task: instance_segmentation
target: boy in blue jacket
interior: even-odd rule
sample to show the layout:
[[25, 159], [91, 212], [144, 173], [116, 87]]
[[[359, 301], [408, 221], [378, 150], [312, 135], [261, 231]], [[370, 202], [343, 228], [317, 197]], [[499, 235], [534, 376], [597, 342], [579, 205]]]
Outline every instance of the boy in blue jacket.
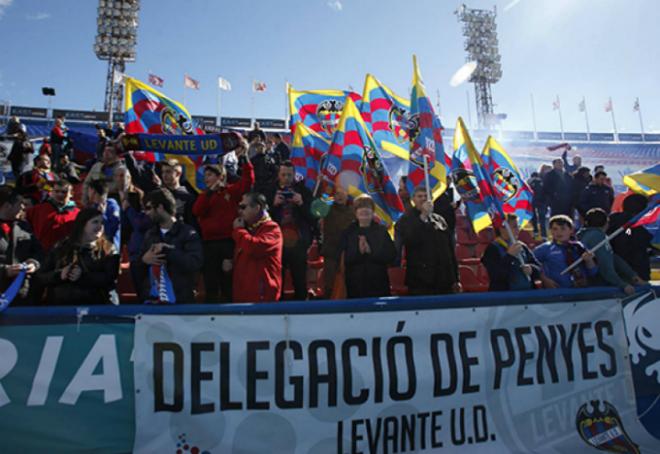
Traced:
[[[572, 220], [567, 215], [557, 215], [550, 218], [549, 224], [552, 240], [542, 244], [534, 249], [535, 258], [542, 264], [542, 271], [541, 280], [545, 288], [569, 288], [586, 287], [590, 285], [589, 280], [597, 275], [598, 268], [594, 260], [594, 255], [588, 252], [580, 242], [570, 240], [574, 230]], [[584, 261], [570, 272], [562, 275], [561, 272], [581, 257]]]

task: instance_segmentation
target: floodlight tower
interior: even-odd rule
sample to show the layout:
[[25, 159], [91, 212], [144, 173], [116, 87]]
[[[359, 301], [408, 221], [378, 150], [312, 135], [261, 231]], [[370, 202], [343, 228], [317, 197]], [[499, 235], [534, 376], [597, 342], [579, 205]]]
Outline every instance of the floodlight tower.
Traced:
[[99, 59], [108, 61], [104, 107], [104, 110], [108, 112], [108, 122], [112, 123], [114, 110], [121, 111], [123, 92], [121, 86], [115, 82], [115, 74], [125, 73], [125, 63], [135, 61], [136, 55], [136, 50], [139, 4], [139, 0], [99, 0], [97, 20], [97, 33], [93, 51]]
[[477, 61], [477, 67], [470, 80], [475, 86], [475, 97], [478, 117], [479, 127], [489, 129], [498, 121], [498, 116], [494, 114], [491, 85], [498, 82], [502, 77], [501, 57], [499, 53], [497, 33], [495, 20], [496, 16], [496, 7], [492, 10], [468, 9], [464, 3], [455, 12], [459, 21], [463, 23], [464, 49], [468, 52], [467, 61]]

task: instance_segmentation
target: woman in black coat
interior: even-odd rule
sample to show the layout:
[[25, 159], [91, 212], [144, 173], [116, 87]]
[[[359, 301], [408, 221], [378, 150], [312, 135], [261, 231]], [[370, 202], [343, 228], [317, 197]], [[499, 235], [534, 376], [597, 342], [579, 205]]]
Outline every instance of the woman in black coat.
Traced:
[[76, 219], [70, 236], [55, 246], [39, 273], [39, 280], [46, 288], [48, 305], [68, 305], [119, 304], [118, 297], [115, 289], [119, 270], [120, 257], [113, 245], [103, 236], [103, 213], [93, 208], [87, 208], [80, 211]]
[[388, 267], [394, 262], [396, 255], [395, 247], [386, 227], [378, 223], [374, 219], [375, 204], [369, 195], [361, 195], [356, 198], [353, 203], [356, 219], [343, 233], [339, 253], [343, 255], [345, 274], [346, 293], [348, 298], [378, 297], [391, 295], [388, 273]]

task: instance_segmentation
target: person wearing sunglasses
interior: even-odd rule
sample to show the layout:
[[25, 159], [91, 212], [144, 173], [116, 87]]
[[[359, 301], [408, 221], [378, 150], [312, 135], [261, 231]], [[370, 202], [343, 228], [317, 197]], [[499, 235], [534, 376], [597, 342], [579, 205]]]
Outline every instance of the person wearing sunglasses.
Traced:
[[279, 225], [269, 218], [268, 211], [268, 206], [264, 195], [254, 192], [250, 192], [242, 196], [241, 202], [238, 206], [239, 217], [233, 223], [233, 238], [235, 242], [234, 257], [233, 290], [233, 302], [266, 302], [280, 300], [282, 285], [282, 257], [283, 237]]

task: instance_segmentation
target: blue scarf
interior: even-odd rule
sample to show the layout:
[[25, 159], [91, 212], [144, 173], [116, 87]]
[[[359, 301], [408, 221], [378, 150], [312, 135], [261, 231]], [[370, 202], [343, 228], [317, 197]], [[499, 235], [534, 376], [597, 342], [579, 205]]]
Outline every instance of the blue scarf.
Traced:
[[153, 304], [172, 304], [176, 303], [176, 299], [172, 282], [166, 270], [165, 265], [151, 265], [149, 274], [150, 286], [150, 295], [151, 299], [146, 302]]
[[0, 294], [0, 313], [5, 311], [7, 309], [18, 293], [26, 277], [27, 272], [24, 265], [22, 269], [4, 293]]

